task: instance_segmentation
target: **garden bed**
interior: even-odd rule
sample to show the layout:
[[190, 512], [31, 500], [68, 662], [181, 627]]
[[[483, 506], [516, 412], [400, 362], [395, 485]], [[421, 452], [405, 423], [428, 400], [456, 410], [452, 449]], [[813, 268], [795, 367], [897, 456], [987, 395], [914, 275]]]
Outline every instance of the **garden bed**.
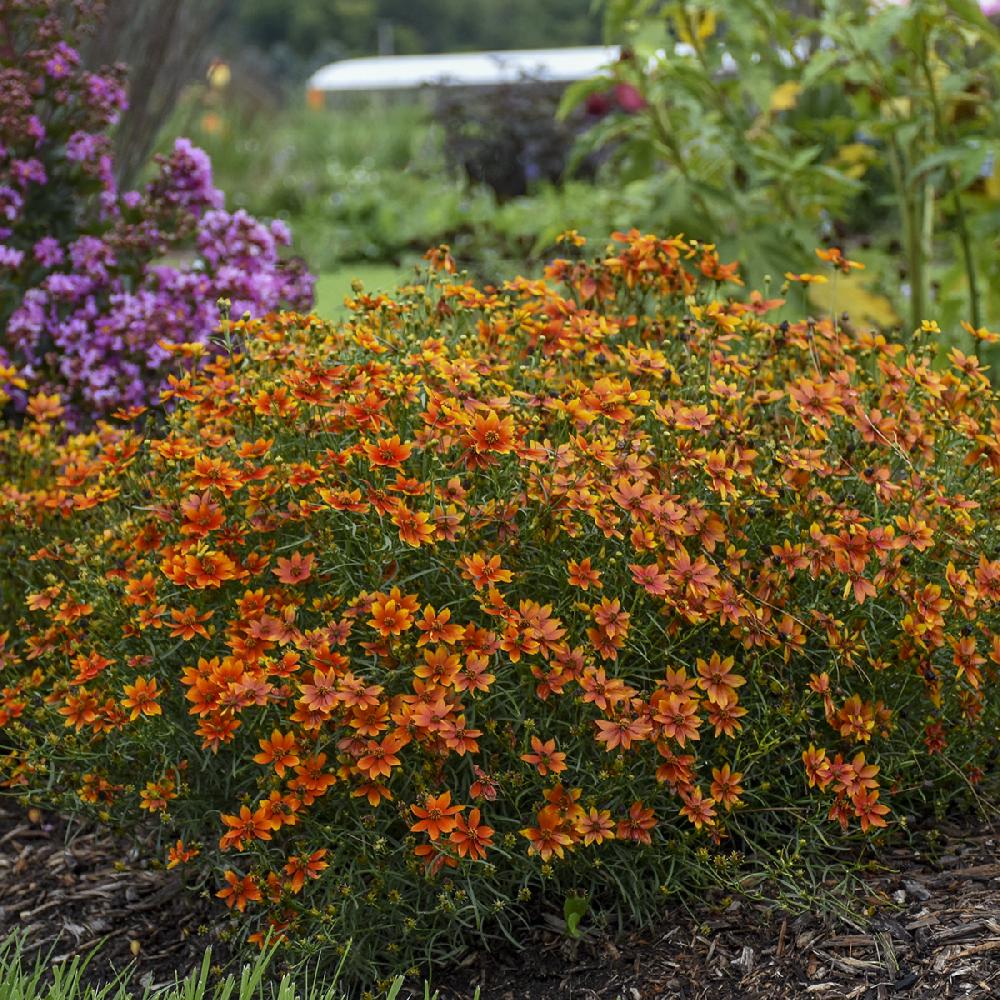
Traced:
[[84, 973], [83, 983], [103, 984], [134, 960], [137, 985], [167, 985], [201, 963], [207, 946], [222, 963], [230, 953], [218, 935], [222, 905], [185, 890], [177, 873], [149, 866], [152, 844], [124, 842], [100, 827], [69, 825], [63, 820], [7, 802], [0, 803], [0, 938], [18, 930], [25, 938], [25, 955], [32, 963], [38, 954], [50, 956], [50, 962], [86, 955], [100, 944], [100, 951]]
[[[575, 942], [556, 932], [540, 932], [524, 953], [493, 954], [474, 952], [440, 978], [441, 1000], [468, 1000], [478, 985], [483, 1000], [659, 1000], [726, 1000], [730, 998], [879, 1000], [898, 997], [990, 997], [1000, 995], [1000, 836], [996, 825], [936, 823], [937, 835], [916, 834], [912, 845], [886, 849], [878, 857], [880, 869], [854, 897], [856, 920], [834, 920], [813, 912], [793, 918], [741, 899], [724, 908], [712, 899], [698, 913], [670, 907], [656, 926], [617, 941], [593, 934]], [[19, 928], [26, 935], [27, 950], [66, 957], [85, 953], [104, 942], [83, 981], [100, 984], [135, 958], [137, 983], [162, 986], [198, 966], [208, 944], [222, 964], [231, 953], [218, 933], [227, 912], [212, 900], [184, 890], [176, 874], [148, 866], [143, 843], [130, 845], [99, 829], [67, 826], [64, 821], [6, 803], [0, 809], [0, 936]], [[861, 917], [867, 907], [875, 907], [872, 918]]]

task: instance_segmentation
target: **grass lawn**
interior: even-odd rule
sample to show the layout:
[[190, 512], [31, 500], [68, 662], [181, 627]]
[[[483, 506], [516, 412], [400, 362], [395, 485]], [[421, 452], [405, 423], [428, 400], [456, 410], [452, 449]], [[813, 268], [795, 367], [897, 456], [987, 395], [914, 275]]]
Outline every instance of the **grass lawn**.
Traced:
[[390, 264], [358, 263], [318, 275], [316, 286], [316, 311], [322, 317], [333, 320], [340, 319], [345, 316], [344, 298], [353, 294], [351, 284], [356, 279], [360, 279], [363, 283], [365, 291], [374, 292], [391, 290], [407, 277], [406, 271]]

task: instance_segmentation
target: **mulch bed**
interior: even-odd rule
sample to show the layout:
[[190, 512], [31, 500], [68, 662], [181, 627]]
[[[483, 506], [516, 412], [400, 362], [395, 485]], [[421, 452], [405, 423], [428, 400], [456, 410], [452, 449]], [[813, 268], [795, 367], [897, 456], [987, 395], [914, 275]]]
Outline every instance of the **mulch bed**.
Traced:
[[[874, 904], [875, 916], [849, 924], [809, 915], [791, 918], [739, 899], [723, 911], [707, 905], [704, 914], [667, 909], [656, 928], [617, 942], [595, 936], [572, 942], [560, 934], [541, 932], [526, 951], [508, 955], [473, 953], [441, 978], [442, 1000], [469, 1000], [478, 985], [483, 1000], [895, 1000], [899, 998], [1000, 998], [1000, 832], [994, 827], [938, 824], [935, 849], [889, 848], [880, 859], [889, 872], [870, 877], [857, 899], [858, 913]], [[184, 892], [177, 875], [148, 867], [142, 850], [94, 828], [71, 827], [56, 819], [0, 802], [0, 935], [21, 928], [30, 948], [61, 958], [86, 953], [103, 940], [103, 947], [86, 975], [89, 983], [105, 982], [113, 971], [135, 961], [136, 982], [155, 986], [169, 982], [200, 964], [207, 944], [223, 965], [230, 955], [218, 932], [226, 912], [213, 898]]]
[[72, 826], [59, 819], [0, 800], [0, 939], [16, 929], [24, 935], [28, 959], [43, 955], [50, 964], [77, 956], [84, 957], [100, 944], [100, 952], [84, 972], [82, 983], [99, 986], [113, 978], [116, 972], [134, 963], [134, 982], [138, 987], [167, 985], [201, 965], [207, 945], [212, 947], [213, 961], [226, 962], [230, 951], [217, 935], [220, 912], [214, 901], [185, 892], [178, 874], [150, 868], [147, 859], [152, 854], [147, 845], [132, 845], [99, 828]]

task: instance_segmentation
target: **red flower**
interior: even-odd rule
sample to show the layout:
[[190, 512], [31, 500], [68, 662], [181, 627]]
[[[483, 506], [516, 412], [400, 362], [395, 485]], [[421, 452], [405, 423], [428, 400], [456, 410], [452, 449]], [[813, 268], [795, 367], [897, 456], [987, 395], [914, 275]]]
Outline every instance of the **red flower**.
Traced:
[[637, 88], [628, 83], [620, 82], [614, 87], [614, 97], [620, 109], [628, 114], [633, 114], [647, 107], [647, 102]]

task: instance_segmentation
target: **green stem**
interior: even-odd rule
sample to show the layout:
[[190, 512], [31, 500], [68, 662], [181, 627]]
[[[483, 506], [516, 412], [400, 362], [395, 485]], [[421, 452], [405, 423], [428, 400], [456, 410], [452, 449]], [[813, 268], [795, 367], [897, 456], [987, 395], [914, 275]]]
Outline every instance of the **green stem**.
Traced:
[[907, 252], [910, 287], [910, 311], [911, 317], [910, 328], [912, 337], [913, 331], [917, 330], [925, 317], [923, 239], [922, 215], [923, 206], [921, 197], [911, 197], [909, 201], [908, 242]]
[[922, 291], [923, 283], [923, 262], [921, 258], [922, 228], [919, 223], [921, 203], [912, 196], [906, 180], [905, 166], [898, 142], [894, 135], [890, 142], [890, 163], [901, 208], [901, 218], [903, 229], [903, 239], [910, 289], [910, 337], [912, 341], [913, 331], [919, 328], [923, 311]]
[[[972, 244], [959, 182], [954, 167], [948, 166], [947, 175], [950, 189], [969, 292], [971, 321], [973, 328], [978, 329], [981, 325], [981, 314], [977, 272]], [[945, 145], [945, 130], [944, 121], [929, 59], [925, 35], [921, 51], [921, 65], [927, 85], [932, 108], [936, 141], [941, 146]], [[978, 359], [980, 352], [980, 342], [976, 339], [975, 350]]]
[[[923, 282], [921, 296], [926, 311], [930, 306], [929, 282], [930, 272], [930, 265], [933, 258], [933, 242], [935, 215], [934, 186], [929, 183], [925, 183], [922, 188], [921, 207], [922, 216], [921, 243], [921, 257], [923, 264], [921, 276]], [[922, 314], [919, 318], [921, 322], [929, 317]]]
[[[911, 345], [914, 332], [925, 317], [926, 289], [926, 264], [930, 257], [929, 241], [932, 231], [927, 225], [933, 226], [933, 218], [925, 221], [927, 189], [912, 191], [907, 164], [896, 136], [892, 134], [889, 141], [889, 161], [897, 194], [903, 228], [903, 238], [909, 281], [911, 288], [910, 303]], [[848, 35], [848, 45], [855, 58], [868, 65], [883, 94], [890, 94], [891, 90], [883, 75], [883, 68], [871, 53], [852, 45]], [[887, 107], [891, 118], [899, 125], [905, 121], [890, 103]]]
[[[975, 329], [979, 329], [982, 324], [977, 272], [971, 239], [968, 228], [964, 205], [956, 180], [952, 179], [952, 194], [958, 232], [969, 289], [971, 324]], [[975, 353], [978, 360], [980, 356], [981, 342], [977, 339], [975, 343]]]
[[670, 161], [682, 176], [686, 183], [692, 199], [699, 207], [706, 219], [710, 236], [717, 233], [714, 215], [702, 195], [695, 187], [695, 183], [684, 157], [683, 153], [678, 144], [669, 120], [664, 121], [665, 111], [658, 105], [650, 105], [650, 116], [656, 131], [670, 155]]

